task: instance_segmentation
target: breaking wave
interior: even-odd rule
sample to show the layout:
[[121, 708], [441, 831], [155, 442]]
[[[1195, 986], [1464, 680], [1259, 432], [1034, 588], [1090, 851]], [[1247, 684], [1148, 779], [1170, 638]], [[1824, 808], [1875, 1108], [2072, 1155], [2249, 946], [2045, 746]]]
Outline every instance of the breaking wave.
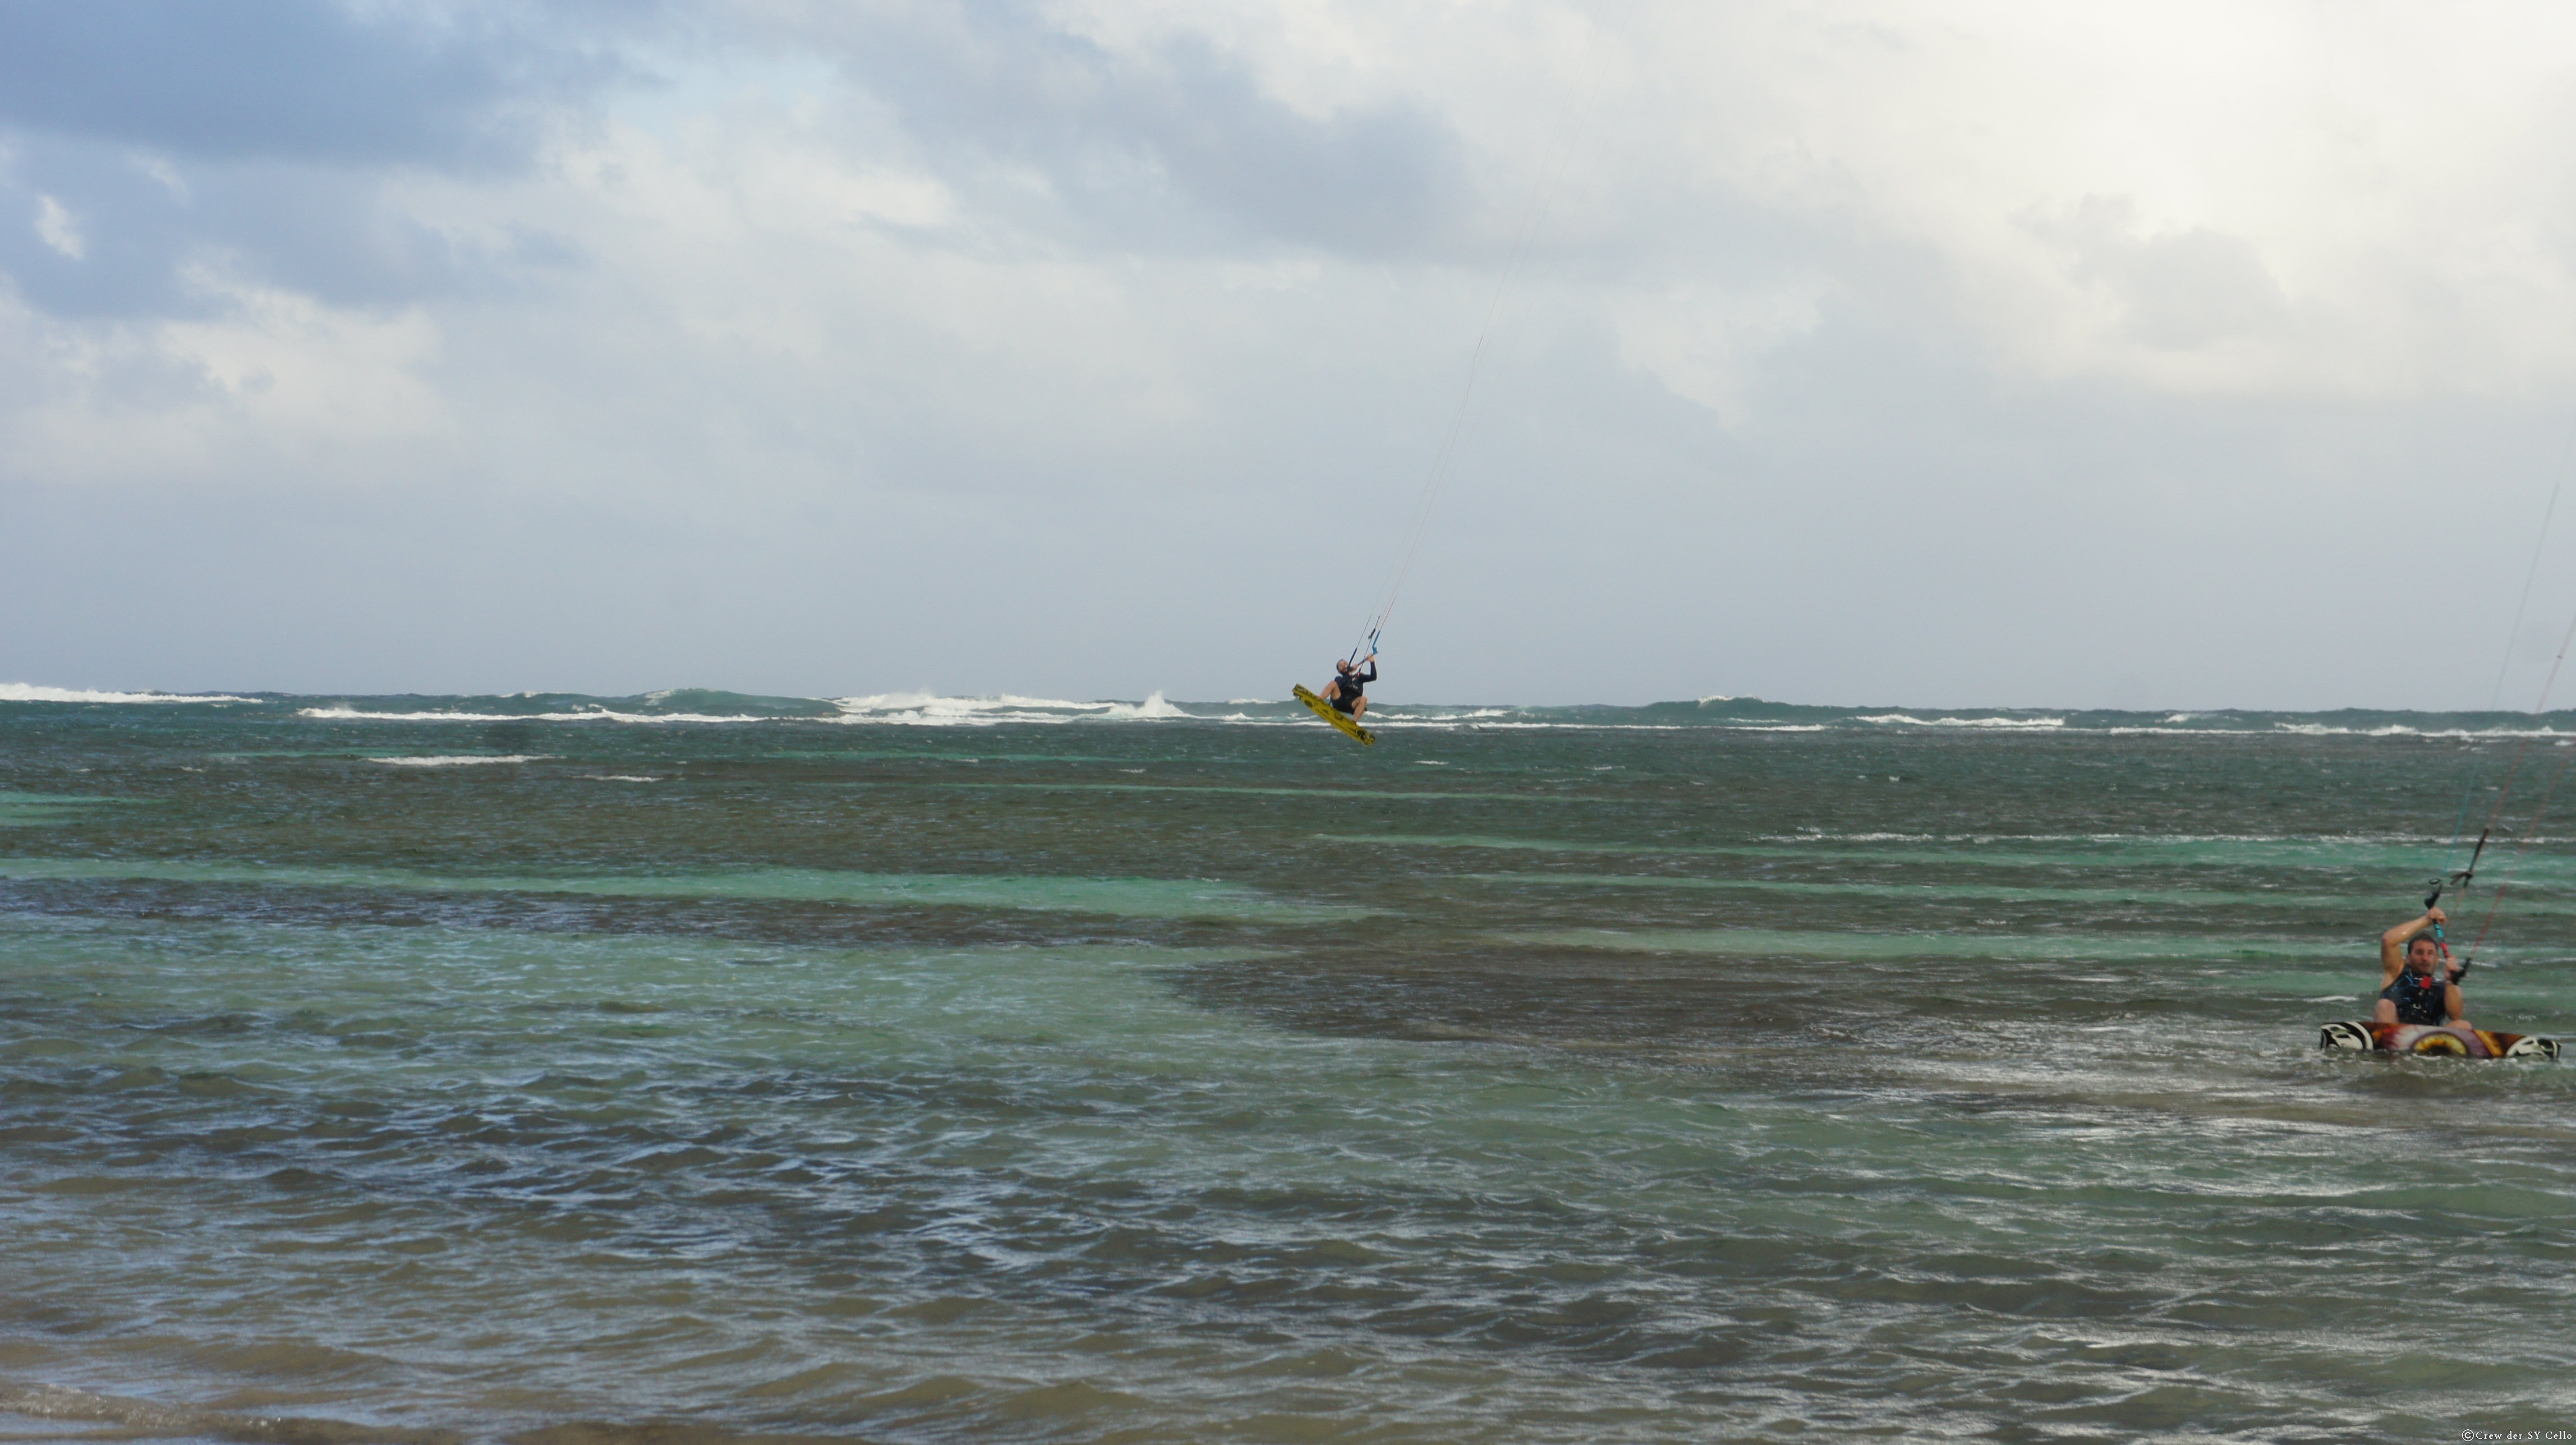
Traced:
[[[98, 691], [0, 683], [0, 703], [127, 704], [218, 703], [321, 723], [386, 725], [509, 724], [742, 727], [811, 724], [944, 728], [1135, 723], [1305, 727], [1316, 721], [1290, 698], [1181, 702], [1159, 689], [1140, 700], [1083, 700], [1009, 693], [959, 697], [922, 689], [818, 698], [679, 688], [618, 697], [542, 692], [482, 695], [304, 696]], [[1701, 698], [1633, 706], [1452, 703], [1378, 698], [1368, 715], [1372, 725], [1421, 733], [1530, 729], [1633, 731], [1712, 728], [1751, 732], [1902, 732], [1998, 740], [2083, 734], [2168, 737], [2305, 736], [2471, 747], [2503, 741], [2537, 740], [2576, 746], [2576, 709], [2549, 713], [2465, 712], [2049, 709], [1815, 705], [1712, 694]]]
[[779, 720], [772, 716], [753, 714], [632, 713], [603, 708], [572, 711], [533, 713], [501, 713], [452, 710], [431, 710], [400, 712], [370, 710], [341, 706], [300, 708], [297, 715], [313, 719], [389, 722], [597, 722], [659, 724], [686, 723], [755, 723]]
[[1081, 702], [1010, 695], [987, 697], [949, 697], [923, 693], [883, 694], [834, 700], [843, 723], [927, 726], [988, 726], [1009, 723], [1061, 723], [1093, 719], [1182, 719], [1195, 717], [1157, 691], [1139, 703], [1112, 701]]
[[2335, 726], [2331, 724], [2305, 724], [2301, 721], [2276, 721], [2271, 732], [2297, 732], [2308, 737], [2576, 737], [2576, 732], [2559, 732], [2551, 726], [2442, 726], [2410, 726], [2406, 724], [2384, 724], [2380, 726]]
[[2059, 729], [2066, 725], [2065, 717], [2046, 717], [1952, 716], [1944, 715], [1921, 717], [1899, 712], [1857, 715], [1852, 721], [1875, 724], [1898, 724], [1929, 727], [1998, 729]]
[[56, 688], [19, 683], [0, 683], [0, 702], [31, 702], [99, 704], [154, 704], [254, 702], [254, 698], [225, 694], [183, 694], [159, 692], [130, 692]]

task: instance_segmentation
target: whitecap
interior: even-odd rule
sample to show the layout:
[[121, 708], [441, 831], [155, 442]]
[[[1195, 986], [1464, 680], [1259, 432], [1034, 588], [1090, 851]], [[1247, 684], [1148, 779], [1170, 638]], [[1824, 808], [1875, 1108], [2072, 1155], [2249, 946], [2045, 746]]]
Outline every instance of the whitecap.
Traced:
[[924, 693], [894, 693], [833, 699], [842, 714], [830, 722], [924, 726], [989, 726], [1008, 723], [1062, 723], [1087, 720], [1161, 720], [1193, 717], [1157, 690], [1141, 703], [1110, 701], [1081, 702], [1005, 694], [991, 697], [953, 697]]
[[124, 704], [153, 704], [257, 701], [248, 697], [220, 694], [178, 694], [159, 692], [124, 692], [58, 688], [18, 683], [0, 684], [0, 702], [34, 702]]
[[548, 755], [429, 755], [425, 756], [386, 757], [373, 758], [368, 761], [391, 766], [417, 767], [436, 767], [505, 764], [519, 764], [537, 760]]
[[2182, 736], [2203, 737], [2271, 735], [2259, 729], [2229, 729], [2225, 728], [2130, 725], [2081, 729], [2086, 735], [2115, 736]]
[[2490, 728], [2486, 729], [2443, 729], [2427, 730], [2401, 724], [2393, 724], [2372, 728], [2357, 728], [2326, 724], [2278, 722], [2273, 725], [2275, 730], [2306, 736], [2362, 736], [2379, 737], [2402, 736], [2448, 739], [2566, 738], [2569, 734], [2545, 726], [2535, 729]]
[[931, 709], [966, 714], [1007, 710], [1096, 711], [1115, 705], [1107, 702], [1081, 702], [1006, 694], [980, 697], [913, 692], [834, 698], [833, 704], [845, 712], [898, 711]]
[[1161, 691], [1157, 689], [1141, 704], [1131, 705], [1114, 703], [1110, 705], [1106, 715], [1112, 717], [1151, 718], [1155, 719], [1184, 718], [1190, 715], [1168, 701]]
[[530, 714], [508, 714], [448, 711], [377, 712], [341, 706], [299, 709], [298, 716], [327, 720], [357, 720], [383, 722], [611, 722], [641, 724], [731, 724], [806, 720], [801, 718], [757, 715], [655, 714], [623, 713], [604, 709]]
[[1900, 713], [1857, 716], [1854, 721], [1883, 724], [1894, 723], [1918, 726], [2031, 730], [2063, 728], [2066, 723], [2063, 717], [2016, 718], [2002, 717], [1980, 717], [1970, 718], [1948, 717], [1922, 718]]
[[1489, 722], [1473, 722], [1473, 726], [1483, 729], [1504, 730], [1640, 731], [1684, 731], [1696, 726], [1679, 724], [1635, 724], [1591, 722], [1493, 721]]
[[342, 706], [338, 707], [309, 707], [298, 710], [299, 717], [327, 720], [410, 721], [456, 721], [477, 722], [526, 720], [527, 715], [513, 714], [490, 714], [436, 711], [397, 713], [367, 711]]

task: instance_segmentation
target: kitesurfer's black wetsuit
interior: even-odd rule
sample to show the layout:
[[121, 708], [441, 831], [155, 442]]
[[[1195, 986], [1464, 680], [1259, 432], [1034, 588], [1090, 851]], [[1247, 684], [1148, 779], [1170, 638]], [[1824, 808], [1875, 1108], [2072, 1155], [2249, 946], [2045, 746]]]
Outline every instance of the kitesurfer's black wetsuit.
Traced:
[[1362, 685], [1379, 680], [1375, 662], [1367, 663], [1365, 676], [1358, 669], [1348, 672], [1337, 672], [1335, 679], [1337, 686], [1331, 704], [1336, 710], [1345, 714], [1352, 714], [1362, 694]]
[[2448, 979], [2440, 976], [2428, 978], [2410, 968], [2401, 971], [2397, 979], [2380, 993], [2379, 997], [2394, 1004], [2398, 1023], [2413, 1025], [2438, 1025], [2446, 1023], [2448, 1018], [2446, 999]]

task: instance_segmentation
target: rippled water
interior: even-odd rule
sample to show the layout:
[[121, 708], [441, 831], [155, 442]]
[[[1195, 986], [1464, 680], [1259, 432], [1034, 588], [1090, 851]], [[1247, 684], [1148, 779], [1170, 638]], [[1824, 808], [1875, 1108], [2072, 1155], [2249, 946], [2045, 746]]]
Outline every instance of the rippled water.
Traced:
[[[859, 709], [688, 700], [597, 719], [576, 702], [265, 699], [211, 704], [0, 702], [0, 1431], [265, 1439], [1547, 1441], [1851, 1438], [2352, 1440], [2576, 1427], [2576, 1069], [2323, 1055], [2316, 1024], [2365, 1014], [2378, 930], [2410, 916], [2464, 813], [2527, 746], [2508, 817], [2523, 825], [2567, 751], [2436, 718], [2369, 727], [1947, 727], [1877, 715], [1711, 727], [1659, 714], [1390, 713], [1367, 752], [1284, 710], [1157, 705], [1057, 716], [873, 700]], [[2514, 881], [2467, 990], [2484, 1027], [2576, 1032], [2576, 850], [2491, 848], [2480, 880]]]

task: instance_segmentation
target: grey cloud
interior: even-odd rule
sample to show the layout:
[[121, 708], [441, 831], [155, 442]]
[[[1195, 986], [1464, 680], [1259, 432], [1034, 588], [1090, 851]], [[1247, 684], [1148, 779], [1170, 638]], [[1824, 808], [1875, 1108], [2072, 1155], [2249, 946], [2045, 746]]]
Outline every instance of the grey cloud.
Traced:
[[844, 17], [769, 35], [771, 42], [818, 46], [837, 56], [854, 82], [895, 109], [922, 146], [952, 156], [1036, 171], [1095, 234], [1147, 250], [1271, 240], [1364, 254], [1418, 255], [1455, 239], [1473, 195], [1464, 144], [1444, 120], [1419, 107], [1389, 102], [1312, 118], [1266, 93], [1247, 69], [1199, 42], [1175, 42], [1145, 56], [1121, 56], [1051, 24], [1038, 6], [997, 4], [924, 7], [858, 21]]
[[[1570, 325], [1550, 345], [1506, 349], [1396, 623], [1407, 698], [1638, 702], [1722, 690], [1851, 703], [2082, 705], [2122, 694], [2163, 706], [2483, 703], [2496, 672], [2486, 633], [2512, 614], [2519, 575], [2472, 568], [2442, 609], [2356, 559], [2382, 555], [2391, 526], [2432, 555], [2492, 546], [2496, 519], [2536, 518], [2565, 421], [2444, 405], [2341, 405], [2291, 415], [2172, 403], [2104, 384], [2003, 385], [1962, 342], [1839, 310], [1764, 375], [1765, 433], [1733, 436], [1618, 366], [1611, 338]], [[694, 678], [757, 691], [832, 694], [920, 687], [1080, 696], [1267, 696], [1362, 618], [1329, 586], [1246, 586], [1245, 578], [1308, 577], [1356, 589], [1376, 583], [1388, 513], [1410, 500], [1449, 399], [1444, 376], [1406, 391], [1380, 376], [1282, 377], [1248, 348], [1220, 371], [1236, 396], [1199, 431], [1052, 457], [1066, 484], [1056, 495], [979, 496], [962, 487], [786, 493], [705, 486], [706, 476], [797, 470], [777, 427], [758, 450], [697, 454], [686, 442], [707, 408], [654, 405], [620, 436], [518, 433], [484, 409], [505, 448], [415, 491], [248, 474], [218, 491], [0, 486], [0, 605], [23, 618], [15, 677], [213, 688], [576, 688], [615, 693]], [[882, 460], [945, 477], [1013, 458], [938, 449], [977, 441], [948, 434]], [[539, 385], [500, 361], [538, 349], [525, 334], [496, 340], [471, 358], [500, 388]], [[565, 462], [618, 476], [584, 497], [536, 481]], [[2422, 485], [2455, 467], [2475, 474], [2426, 513]], [[1276, 403], [1281, 381], [1323, 424], [1290, 417]], [[664, 578], [703, 578], [697, 599], [666, 600]], [[1172, 486], [1147, 495], [1120, 490], [1140, 473]], [[2533, 611], [2563, 617], [2564, 596], [2541, 595]], [[1223, 471], [1228, 489], [1181, 490]], [[2475, 665], [2455, 665], [2466, 627]]]
[[[0, 605], [22, 617], [10, 671], [28, 680], [217, 687], [646, 687], [693, 679], [770, 692], [964, 690], [1223, 697], [1276, 688], [1322, 633], [1337, 652], [1436, 453], [1499, 268], [1489, 218], [1471, 161], [1514, 203], [1538, 177], [1404, 102], [1301, 115], [1227, 54], [1191, 43], [1112, 53], [1018, 5], [776, 0], [653, 11], [378, 12], [274, 4], [188, 24], [389, 76], [380, 113], [329, 136], [342, 96], [254, 57], [288, 94], [247, 99], [173, 81], [211, 114], [192, 140], [121, 63], [179, 63], [108, 33], [47, 52], [102, 91], [28, 89], [25, 38], [57, 18], [0, 0], [0, 269], [46, 310], [103, 316], [220, 305], [181, 280], [199, 262], [353, 305], [524, 286], [525, 305], [428, 307], [437, 352], [411, 369], [453, 428], [351, 432], [207, 404], [155, 433], [156, 416], [212, 386], [177, 356], [133, 356], [94, 376], [0, 331], [0, 427], [91, 423], [102, 486], [13, 433], [0, 449]], [[2425, 554], [2478, 556], [2539, 513], [2567, 423], [2506, 401], [2242, 402], [2014, 370], [1943, 252], [1863, 202], [1779, 202], [1609, 147], [1556, 183], [1562, 248], [1515, 273], [1448, 490], [1399, 615], [1406, 696], [1635, 701], [1721, 690], [1839, 701], [2235, 704], [2442, 700], [2447, 652], [2461, 627], [2513, 615], [2519, 568], [2470, 566], [2443, 610], [2369, 565], [2395, 527]], [[528, 115], [583, 105], [590, 59], [618, 48], [675, 56], [680, 103], [636, 122], [693, 183], [736, 163], [837, 143], [851, 169], [933, 177], [961, 221], [899, 236], [700, 210], [721, 185], [604, 206], [548, 177], [475, 191], [478, 241], [406, 206], [401, 175], [506, 164]], [[2024, 220], [2075, 282], [2120, 305], [2133, 338], [2172, 348], [2275, 333], [2299, 320], [2249, 243], [2210, 229], [2152, 234], [2127, 202], [2099, 199]], [[1740, 415], [1684, 403], [1628, 356], [1604, 309], [1751, 288], [1768, 277], [1810, 308], [1744, 364]], [[1330, 249], [1293, 290], [1232, 290], [1205, 260]], [[600, 250], [598, 284], [548, 286], [548, 268], [589, 264], [573, 243], [505, 225], [519, 197]], [[836, 60], [850, 83], [816, 109], [775, 104], [762, 86]], [[37, 234], [46, 196], [78, 223], [84, 254], [66, 258]], [[166, 486], [110, 443], [167, 437]], [[1088, 404], [1134, 392], [1153, 400], [1086, 426]], [[124, 26], [141, 6], [60, 7]], [[2544, 576], [2571, 576], [2565, 523]], [[1690, 310], [1718, 342], [1733, 313]], [[2483, 702], [2496, 663], [2463, 673]]]
[[[75, 5], [0, 0], [0, 262], [0, 270], [30, 304], [59, 315], [191, 315], [211, 303], [188, 276], [198, 266], [291, 287], [339, 304], [402, 302], [461, 289], [507, 285], [530, 265], [562, 264], [573, 248], [537, 235], [495, 247], [460, 243], [388, 204], [382, 179], [390, 166], [473, 172], [512, 165], [527, 157], [543, 117], [630, 73], [608, 42], [656, 22], [657, 8], [502, 10], [474, 7], [355, 7], [316, 0], [245, 0], [222, 4], [103, 0]], [[79, 222], [83, 254], [69, 257], [37, 235], [32, 221], [49, 198]]]
[[2129, 199], [2088, 196], [2067, 214], [2025, 217], [2027, 228], [2059, 245], [2071, 258], [2070, 273], [2079, 281], [2110, 291], [2122, 304], [2124, 331], [2152, 347], [2190, 348], [2260, 334], [2279, 324], [2287, 310], [2285, 298], [2252, 246], [2242, 239], [2204, 228], [2145, 235], [2134, 205]]
[[[208, 310], [212, 299], [191, 274], [200, 267], [228, 277], [282, 283], [333, 304], [397, 304], [435, 295], [507, 287], [524, 275], [575, 263], [579, 250], [561, 239], [524, 229], [492, 244], [462, 242], [387, 203], [379, 177], [329, 168], [258, 161], [192, 169], [179, 187], [154, 176], [131, 156], [89, 141], [48, 139], [26, 145], [0, 181], [0, 268], [28, 302], [53, 314], [71, 316], [188, 315]], [[40, 236], [34, 221], [48, 198], [76, 221], [83, 243], [79, 257], [67, 256]]]
[[525, 146], [531, 103], [600, 80], [614, 68], [598, 54], [548, 31], [480, 10], [355, 9], [318, 0], [230, 0], [221, 4], [174, 3], [170, 0], [0, 0], [0, 127], [78, 136], [199, 160], [284, 159], [338, 163], [486, 164], [514, 158]]
[[[168, 188], [127, 164], [96, 168], [31, 146], [0, 179], [0, 266], [26, 299], [51, 312], [77, 314], [158, 309], [169, 301], [173, 283], [167, 249], [148, 238], [166, 234], [178, 202]], [[36, 220], [47, 201], [63, 208], [82, 242], [78, 257], [64, 255], [39, 235]]]
[[1250, 77], [1191, 46], [1168, 54], [1169, 72], [1125, 93], [1122, 109], [1131, 134], [1145, 139], [1180, 188], [1277, 236], [1350, 250], [1418, 252], [1447, 237], [1469, 195], [1461, 143], [1442, 121], [1416, 109], [1394, 105], [1311, 120], [1260, 94]]
[[[1441, 119], [1395, 104], [1309, 118], [1268, 96], [1241, 66], [1200, 44], [1176, 43], [1146, 57], [1111, 54], [1020, 5], [830, 10], [791, 27], [763, 27], [722, 6], [351, 7], [314, 0], [253, 0], [224, 6], [121, 0], [71, 6], [0, 0], [0, 270], [29, 303], [61, 316], [191, 315], [212, 303], [188, 278], [197, 265], [348, 304], [376, 304], [520, 284], [579, 258], [575, 245], [531, 232], [500, 246], [466, 246], [387, 201], [388, 170], [489, 170], [525, 157], [544, 115], [575, 112], [608, 87], [657, 85], [645, 53], [835, 56], [864, 96], [891, 107], [904, 131], [845, 138], [856, 149], [920, 148], [986, 217], [1064, 242], [1170, 254], [1293, 244], [1372, 254], [1418, 254], [1455, 237], [1471, 196], [1462, 144]], [[35, 233], [35, 214], [49, 196], [81, 222], [85, 254], [67, 258]]]

